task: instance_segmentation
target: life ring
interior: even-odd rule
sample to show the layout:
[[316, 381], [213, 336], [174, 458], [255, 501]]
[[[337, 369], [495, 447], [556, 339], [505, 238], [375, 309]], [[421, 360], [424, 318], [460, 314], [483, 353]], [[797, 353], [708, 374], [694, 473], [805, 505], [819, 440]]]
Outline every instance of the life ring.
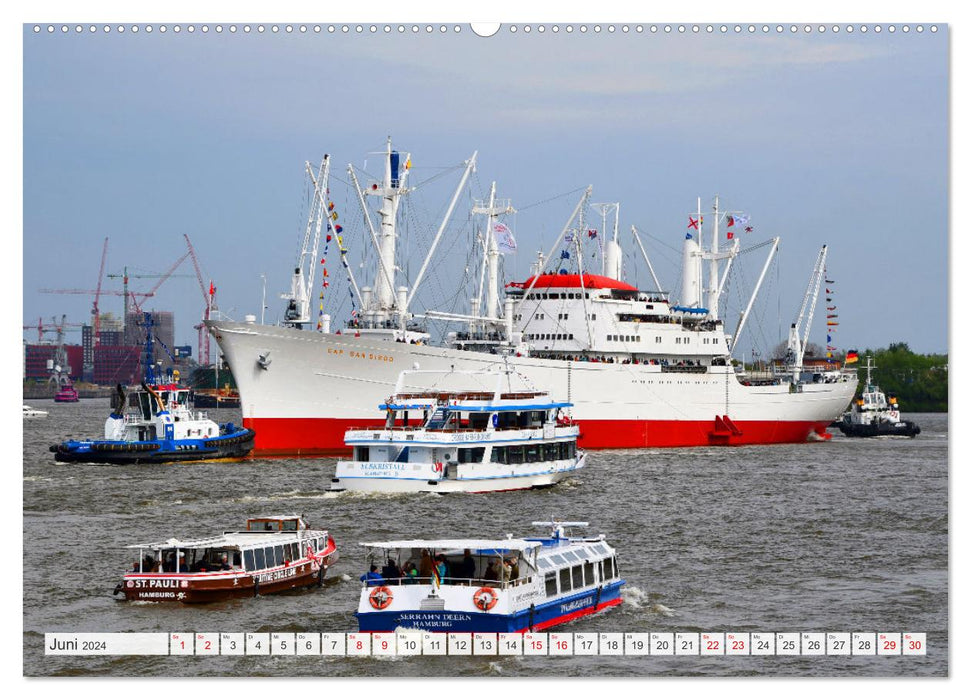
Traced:
[[391, 590], [386, 586], [378, 586], [372, 590], [368, 597], [370, 605], [377, 610], [382, 610], [389, 606], [393, 600], [393, 595]]
[[491, 610], [498, 603], [498, 596], [495, 590], [490, 587], [482, 587], [475, 592], [473, 596], [473, 601], [476, 607], [483, 612]]
[[441, 473], [443, 469], [443, 464], [440, 462], [435, 462], [433, 466], [433, 471], [437, 473]]

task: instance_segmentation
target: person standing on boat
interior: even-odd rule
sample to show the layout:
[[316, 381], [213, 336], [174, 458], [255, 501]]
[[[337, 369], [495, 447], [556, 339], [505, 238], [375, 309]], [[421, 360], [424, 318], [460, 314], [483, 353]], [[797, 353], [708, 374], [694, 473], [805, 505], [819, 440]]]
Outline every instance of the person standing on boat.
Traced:
[[421, 580], [431, 579], [434, 567], [434, 563], [428, 550], [424, 548], [421, 553], [421, 557], [419, 567], [419, 576]]
[[465, 549], [458, 576], [465, 581], [462, 582], [466, 583], [475, 577], [475, 572], [476, 564], [474, 558], [472, 557], [470, 549]]
[[448, 567], [444, 555], [440, 553], [436, 556], [435, 573], [437, 577], [439, 585], [446, 583], [446, 578], [448, 574]]
[[511, 578], [512, 569], [510, 561], [508, 558], [504, 558], [502, 563], [501, 572], [501, 583], [506, 584]]
[[518, 561], [518, 557], [513, 556], [509, 558], [510, 566], [510, 579], [514, 581], [518, 579], [520, 575], [519, 570]]
[[409, 585], [417, 583], [419, 573], [414, 564], [410, 560], [403, 565], [401, 573], [404, 579], [404, 584]]
[[386, 581], [377, 570], [377, 566], [372, 564], [369, 571], [361, 576], [360, 580], [366, 583], [367, 587], [383, 585]]
[[499, 578], [499, 572], [497, 569], [495, 560], [490, 560], [486, 569], [483, 575], [483, 579], [489, 581], [497, 581]]
[[381, 572], [382, 577], [387, 581], [390, 581], [401, 578], [401, 573], [393, 559], [389, 559], [386, 566], [384, 566]]

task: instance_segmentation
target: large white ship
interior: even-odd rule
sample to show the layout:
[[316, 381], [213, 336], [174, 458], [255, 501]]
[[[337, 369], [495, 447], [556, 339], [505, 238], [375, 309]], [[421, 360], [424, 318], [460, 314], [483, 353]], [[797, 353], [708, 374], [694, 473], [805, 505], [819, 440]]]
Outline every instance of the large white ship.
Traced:
[[[812, 371], [802, 365], [825, 262], [825, 245], [816, 261], [798, 317], [789, 332], [787, 362], [771, 376], [749, 377], [731, 356], [779, 240], [772, 239], [758, 283], [733, 335], [727, 334], [718, 311], [728, 271], [739, 250], [738, 238], [729, 234], [732, 212], [719, 212], [717, 201], [706, 225], [699, 210], [684, 241], [681, 293], [675, 304], [666, 292], [641, 290], [621, 280], [621, 252], [615, 223], [612, 239], [603, 244], [599, 271], [584, 270], [583, 246], [590, 232], [583, 221], [591, 190], [587, 189], [547, 256], [541, 254], [529, 279], [507, 285], [500, 297], [499, 270], [502, 247], [510, 245], [508, 230], [499, 219], [514, 209], [496, 198], [494, 185], [488, 201], [477, 202], [472, 212], [485, 218], [479, 291], [467, 315], [427, 312], [416, 314], [409, 309], [476, 158], [471, 157], [439, 230], [411, 287], [397, 286], [396, 244], [399, 199], [408, 192], [410, 156], [393, 151], [390, 139], [383, 154], [384, 178], [361, 187], [352, 168], [348, 171], [362, 208], [365, 231], [376, 251], [373, 287], [357, 286], [342, 239], [336, 238], [350, 287], [360, 306], [345, 327], [332, 333], [328, 316], [311, 321], [311, 292], [324, 221], [329, 241], [333, 231], [328, 196], [329, 157], [312, 177], [315, 193], [301, 256], [295, 269], [283, 324], [265, 326], [250, 315], [242, 322], [207, 320], [239, 387], [244, 426], [256, 432], [254, 455], [312, 455], [345, 453], [344, 432], [382, 421], [373, 408], [393, 393], [399, 374], [408, 368], [441, 372], [436, 388], [463, 389], [469, 372], [487, 372], [507, 363], [533, 387], [550, 392], [552, 400], [573, 403], [573, 417], [580, 427], [580, 446], [588, 449], [804, 442], [812, 436], [829, 437], [826, 428], [847, 408], [856, 387], [855, 372]], [[442, 319], [463, 324], [438, 347], [419, 324], [425, 319]], [[378, 225], [373, 226], [366, 197], [379, 198]], [[431, 387], [416, 384], [405, 389], [423, 390]]]

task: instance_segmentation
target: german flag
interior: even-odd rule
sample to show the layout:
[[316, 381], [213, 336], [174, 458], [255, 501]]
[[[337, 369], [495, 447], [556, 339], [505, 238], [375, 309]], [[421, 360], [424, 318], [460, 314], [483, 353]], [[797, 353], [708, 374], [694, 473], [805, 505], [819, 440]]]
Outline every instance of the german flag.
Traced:
[[849, 350], [846, 354], [845, 359], [845, 363], [848, 364], [856, 363], [858, 360], [858, 356], [857, 351], [853, 350]]

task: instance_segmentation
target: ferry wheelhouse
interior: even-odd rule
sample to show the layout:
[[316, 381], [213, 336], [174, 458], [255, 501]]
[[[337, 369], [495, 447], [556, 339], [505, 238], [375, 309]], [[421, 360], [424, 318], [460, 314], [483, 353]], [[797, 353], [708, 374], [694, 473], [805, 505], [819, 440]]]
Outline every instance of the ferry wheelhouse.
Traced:
[[367, 568], [381, 567], [381, 573], [365, 574], [357, 614], [360, 631], [391, 631], [402, 628], [441, 632], [516, 632], [544, 630], [609, 608], [622, 602], [621, 588], [625, 583], [618, 570], [616, 551], [601, 535], [595, 538], [568, 537], [564, 528], [588, 523], [533, 522], [534, 526], [552, 526], [552, 535], [546, 538], [411, 540], [364, 543]]
[[235, 426], [231, 423], [218, 424], [201, 411], [195, 411], [190, 407], [189, 389], [173, 384], [158, 384], [153, 386], [143, 383], [140, 388], [127, 392], [119, 385], [113, 398], [112, 411], [106, 421], [103, 440], [71, 440], [50, 447], [57, 461], [125, 464], [191, 461], [243, 457], [252, 449], [255, 434], [252, 430]]
[[115, 594], [123, 594], [126, 600], [202, 603], [227, 599], [277, 593], [300, 587], [322, 586], [327, 571], [338, 559], [336, 544], [327, 531], [310, 529], [301, 517], [289, 514], [248, 519], [245, 531], [225, 533], [215, 537], [192, 540], [171, 539], [160, 542], [132, 545], [127, 548], [138, 551], [138, 558], [115, 590]]
[[338, 462], [330, 490], [397, 492], [482, 492], [551, 486], [584, 466], [586, 454], [577, 448], [578, 428], [567, 415], [571, 403], [551, 400], [547, 392], [511, 389], [512, 371], [500, 372], [464, 373], [470, 376], [493, 376], [496, 380], [493, 390], [403, 392], [400, 387], [406, 378], [422, 371], [416, 370], [401, 373], [394, 395], [379, 407], [386, 412], [384, 427], [347, 430], [344, 442], [353, 449], [353, 459]]

